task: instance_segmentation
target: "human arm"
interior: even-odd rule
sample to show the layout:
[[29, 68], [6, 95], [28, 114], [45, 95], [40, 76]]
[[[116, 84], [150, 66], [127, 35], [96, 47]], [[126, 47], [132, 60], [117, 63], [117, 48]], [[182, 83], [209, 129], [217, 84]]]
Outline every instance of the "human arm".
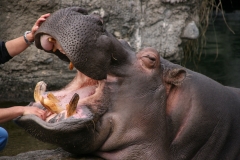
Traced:
[[[26, 48], [30, 45], [26, 43], [23, 36], [16, 38], [12, 40], [7, 41], [5, 44], [5, 45], [10, 56], [13, 57], [17, 55], [26, 49]], [[33, 42], [34, 40], [34, 35], [37, 30], [42, 23], [46, 20], [46, 18], [50, 16], [49, 12], [48, 14], [47, 14], [42, 15], [38, 20], [37, 20], [32, 28], [30, 33], [26, 34], [26, 37], [29, 42]]]
[[46, 119], [47, 112], [43, 110], [36, 107], [20, 106], [12, 106], [14, 107], [4, 108], [0, 108], [0, 123], [6, 122], [15, 118], [19, 116], [21, 116], [29, 114], [33, 114], [44, 120]]

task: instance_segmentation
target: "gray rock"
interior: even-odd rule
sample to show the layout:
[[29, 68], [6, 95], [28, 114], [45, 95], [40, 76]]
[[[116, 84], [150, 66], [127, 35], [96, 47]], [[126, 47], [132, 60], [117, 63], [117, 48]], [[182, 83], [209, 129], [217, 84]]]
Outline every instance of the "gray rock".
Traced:
[[192, 21], [188, 23], [184, 29], [181, 37], [184, 38], [193, 39], [197, 39], [199, 36], [199, 31], [198, 27], [197, 27], [195, 22], [193, 21]]
[[162, 0], [162, 2], [174, 3], [178, 3], [185, 2], [188, 0]]

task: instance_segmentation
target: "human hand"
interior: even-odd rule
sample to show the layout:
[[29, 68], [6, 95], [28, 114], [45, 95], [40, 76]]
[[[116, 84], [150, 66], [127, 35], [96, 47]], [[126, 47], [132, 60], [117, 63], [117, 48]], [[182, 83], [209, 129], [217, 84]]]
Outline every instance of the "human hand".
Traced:
[[49, 111], [45, 111], [41, 109], [40, 109], [37, 107], [30, 107], [26, 106], [25, 108], [24, 106], [23, 115], [33, 114], [37, 116], [43, 120], [45, 120], [47, 116], [48, 112]]
[[50, 13], [48, 13], [43, 15], [42, 15], [35, 23], [33, 27], [32, 28], [30, 33], [26, 35], [29, 42], [33, 42], [34, 40], [34, 35], [35, 33], [43, 22], [50, 16]]

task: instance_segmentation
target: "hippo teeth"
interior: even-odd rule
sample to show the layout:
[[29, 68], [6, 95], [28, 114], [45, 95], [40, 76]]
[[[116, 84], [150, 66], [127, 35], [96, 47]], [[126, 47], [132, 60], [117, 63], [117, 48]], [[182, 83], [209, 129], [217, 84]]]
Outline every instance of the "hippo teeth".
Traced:
[[[97, 106], [100, 106], [103, 93], [102, 92], [105, 82], [104, 80], [100, 81], [92, 79], [86, 76], [78, 71], [76, 76], [72, 82], [65, 87], [59, 91], [46, 92], [46, 88], [47, 84], [45, 82], [41, 81], [37, 83], [34, 92], [34, 98], [36, 102], [46, 108], [49, 112], [45, 121], [49, 123], [53, 123], [61, 121], [68, 118], [76, 118], [80, 119], [82, 118], [86, 118], [93, 113], [99, 112]], [[90, 112], [89, 106], [92, 110]]]
[[40, 102], [43, 106], [51, 112], [53, 113], [57, 113], [57, 114], [61, 112], [63, 110], [60, 106], [59, 101], [52, 93], [48, 93], [46, 98], [43, 97], [44, 94], [46, 90], [46, 86], [47, 86], [45, 82], [41, 81], [39, 82], [38, 82], [35, 88], [34, 93], [34, 98], [36, 102]]
[[65, 52], [62, 48], [60, 44], [57, 40], [50, 36], [49, 35], [48, 41], [53, 44], [53, 46], [52, 51], [55, 52], [57, 51], [55, 50], [59, 50], [61, 53], [65, 54]]
[[67, 111], [67, 117], [69, 117], [75, 114], [76, 114], [77, 105], [79, 100], [79, 95], [76, 93], [75, 93], [69, 103], [69, 105], [68, 103], [66, 107]]
[[[60, 102], [57, 97], [62, 97], [59, 95], [54, 95], [50, 92], [49, 91], [46, 95], [46, 88], [47, 84], [45, 82], [41, 81], [37, 83], [34, 92], [34, 96], [35, 102], [41, 103], [47, 110], [51, 113], [45, 121], [54, 122], [70, 117], [74, 115], [77, 117], [84, 117], [84, 115], [81, 111], [81, 106], [80, 104], [78, 108], [78, 103], [80, 98], [79, 94], [84, 97], [82, 101], [85, 103], [88, 98], [92, 96], [96, 93], [95, 90], [99, 86], [99, 82], [98, 81], [87, 78], [82, 77], [84, 75], [81, 75], [82, 78], [82, 84], [80, 85], [81, 91], [83, 90], [85, 94], [83, 94], [77, 90], [76, 90], [68, 104], [66, 101]], [[66, 106], [66, 108], [62, 107], [62, 105]], [[91, 88], [95, 88], [94, 90]]]
[[69, 65], [69, 70], [73, 70], [74, 66], [72, 62], [70, 62]]
[[[44, 34], [44, 36], [43, 34], [40, 38], [41, 45], [43, 49], [47, 51], [51, 51], [51, 49], [54, 53], [55, 52], [58, 50], [63, 54], [66, 54], [64, 50], [62, 48], [59, 42], [55, 39], [49, 35]], [[73, 70], [74, 66], [72, 62], [70, 62], [69, 65], [69, 70]]]
[[[53, 52], [56, 52], [57, 48], [62, 54], [66, 54], [65, 53], [58, 41], [52, 37], [49, 36], [48, 39], [49, 42], [52, 43], [53, 43], [53, 50], [52, 48]], [[74, 66], [72, 62], [70, 62], [69, 65], [69, 70], [73, 70]]]
[[44, 34], [44, 36], [43, 34], [40, 38], [40, 42], [43, 49], [47, 51], [51, 51], [52, 50], [53, 52], [57, 52], [55, 51], [58, 50], [62, 53], [65, 54], [65, 52], [62, 48], [59, 42], [55, 39], [49, 35]]
[[52, 49], [54, 53], [57, 49], [56, 45], [54, 44], [56, 44], [56, 40], [54, 38], [50, 37], [49, 36], [48, 41], [51, 43], [53, 43], [53, 48]]
[[[45, 82], [41, 81], [39, 82], [38, 82], [35, 88], [34, 93], [34, 98], [36, 102], [40, 102], [44, 107], [52, 113], [54, 113], [58, 114], [64, 110], [61, 106], [60, 103], [60, 102], [52, 93], [48, 93], [46, 98], [43, 97], [44, 94], [46, 90], [46, 86], [47, 86]], [[67, 117], [69, 117], [76, 113], [76, 110], [79, 99], [79, 95], [76, 93], [75, 93], [69, 103], [69, 104], [66, 105], [67, 115]]]

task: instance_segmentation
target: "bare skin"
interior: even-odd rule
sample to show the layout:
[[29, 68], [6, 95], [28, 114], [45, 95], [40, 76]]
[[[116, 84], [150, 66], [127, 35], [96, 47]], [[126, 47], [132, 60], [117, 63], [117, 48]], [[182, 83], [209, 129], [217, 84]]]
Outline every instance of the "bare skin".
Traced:
[[6, 108], [1, 108], [0, 111], [0, 123], [3, 123], [13, 119], [19, 116], [21, 116], [29, 114], [34, 114], [40, 118], [44, 120], [46, 119], [46, 115], [47, 113], [43, 110], [40, 109], [36, 107], [32, 107], [16, 106], [12, 106], [14, 107]]
[[[7, 108], [1, 108], [0, 111], [0, 123], [3, 123], [13, 119], [19, 116], [21, 116], [29, 114], [33, 114], [44, 120], [46, 119], [46, 111], [43, 110], [36, 107], [15, 106], [14, 106], [13, 107]], [[19, 54], [23, 51], [29, 46], [25, 41], [23, 36], [17, 38], [6, 42], [5, 44], [10, 56], [14, 57], [15, 56]], [[26, 37], [30, 43], [34, 41], [34, 35], [36, 31], [37, 31], [39, 27], [46, 19], [46, 18], [50, 16], [50, 14], [49, 13], [41, 16], [35, 23], [32, 28], [30, 33], [26, 35]]]
[[[29, 46], [25, 41], [23, 36], [16, 38], [12, 40], [7, 41], [6, 44], [5, 44], [10, 56], [13, 57], [19, 54], [23, 51]], [[27, 38], [29, 42], [33, 42], [34, 40], [34, 35], [35, 33], [38, 29], [41, 24], [46, 20], [46, 18], [50, 16], [49, 12], [48, 14], [45, 14], [40, 17], [36, 22], [32, 28], [30, 33], [26, 35], [26, 39]]]

